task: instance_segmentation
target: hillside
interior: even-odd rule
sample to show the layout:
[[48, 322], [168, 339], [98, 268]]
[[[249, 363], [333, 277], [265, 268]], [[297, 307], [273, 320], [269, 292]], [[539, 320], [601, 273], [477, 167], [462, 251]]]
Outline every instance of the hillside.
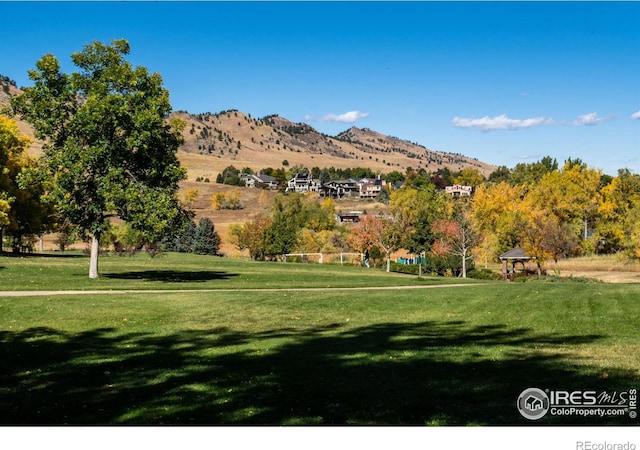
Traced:
[[306, 123], [295, 123], [276, 115], [256, 119], [239, 111], [232, 110], [214, 114], [210, 113], [193, 115], [183, 111], [174, 113], [188, 124], [183, 133], [186, 141], [181, 150], [181, 160], [189, 170], [189, 178], [206, 177], [213, 179], [225, 167], [231, 164], [239, 168], [249, 167], [254, 170], [268, 167], [279, 168], [285, 160], [290, 166], [301, 165], [308, 167], [367, 167], [384, 173], [395, 170], [404, 171], [409, 167], [422, 168], [430, 172], [445, 168], [456, 171], [466, 167], [474, 167], [486, 176], [494, 170], [494, 166], [464, 156], [432, 151], [423, 146], [401, 139], [387, 136], [366, 128], [362, 129], [353, 127], [334, 137], [319, 132]]
[[[423, 168], [429, 172], [447, 168], [455, 172], [466, 167], [474, 167], [486, 176], [494, 170], [494, 166], [460, 155], [432, 151], [421, 145], [394, 137], [387, 136], [369, 129], [352, 127], [336, 136], [328, 136], [303, 123], [295, 123], [276, 115], [256, 119], [240, 111], [232, 110], [216, 113], [191, 114], [185, 111], [178, 111], [171, 114], [187, 122], [183, 133], [185, 142], [179, 151], [179, 160], [187, 168], [189, 180], [194, 180], [199, 177], [213, 179], [227, 166], [232, 165], [240, 169], [248, 167], [256, 171], [266, 167], [281, 168], [285, 162], [290, 166], [349, 168], [347, 167], [365, 167], [384, 173], [396, 170], [404, 172], [408, 167]], [[20, 94], [20, 90], [5, 77], [0, 80], [0, 108], [9, 104], [9, 96]], [[18, 120], [20, 131], [34, 138], [33, 128], [28, 124]], [[42, 143], [35, 139], [29, 151], [36, 156], [41, 152]]]

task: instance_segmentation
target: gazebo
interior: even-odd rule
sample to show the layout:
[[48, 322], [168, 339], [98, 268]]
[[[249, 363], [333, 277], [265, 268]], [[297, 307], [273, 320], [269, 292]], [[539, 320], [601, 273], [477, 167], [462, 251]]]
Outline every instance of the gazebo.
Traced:
[[[519, 247], [511, 250], [500, 255], [499, 258], [502, 263], [502, 275], [505, 280], [511, 278], [515, 271], [517, 264], [521, 264], [523, 270], [525, 266], [525, 263], [536, 257], [529, 256], [524, 249]], [[509, 263], [511, 266], [511, 270], [509, 270]]]

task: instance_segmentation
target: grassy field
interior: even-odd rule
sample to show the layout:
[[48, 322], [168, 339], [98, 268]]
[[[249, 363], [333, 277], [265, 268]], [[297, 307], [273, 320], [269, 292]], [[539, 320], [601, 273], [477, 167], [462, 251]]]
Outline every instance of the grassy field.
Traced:
[[608, 282], [617, 283], [640, 283], [640, 263], [637, 261], [631, 261], [619, 255], [598, 255], [596, 256], [586, 256], [561, 260], [557, 262], [549, 261], [546, 266], [549, 273], [555, 273], [565, 277], [569, 276], [593, 278]]
[[417, 285], [439, 283], [458, 283], [455, 279], [419, 278], [400, 274], [386, 274], [377, 270], [327, 264], [261, 263], [246, 260], [182, 254], [165, 254], [152, 259], [144, 253], [133, 256], [100, 256], [100, 279], [91, 281], [88, 277], [89, 258], [79, 253], [15, 256], [9, 252], [0, 257], [0, 290], [67, 290], [71, 289], [92, 290], [111, 290], [134, 289], [146, 290], [167, 289], [177, 290], [190, 289], [231, 289], [306, 288], [326, 288], [372, 286]]
[[[620, 391], [638, 387], [640, 376], [640, 285], [595, 283], [486, 282], [464, 287], [385, 290], [322, 290], [327, 287], [395, 286], [435, 285], [458, 280], [413, 277], [351, 267], [262, 263], [170, 254], [159, 259], [106, 257], [101, 260], [103, 278], [94, 282], [86, 279], [86, 257], [0, 257], [0, 290], [45, 289], [167, 289], [171, 292], [0, 297], [0, 424], [414, 424], [423, 425], [638, 424], [628, 417], [608, 418], [547, 417], [533, 423], [520, 416], [515, 405], [518, 395], [528, 387], [569, 390], [578, 389]], [[207, 292], [180, 292], [176, 289], [212, 289]], [[304, 292], [276, 289], [308, 287]]]

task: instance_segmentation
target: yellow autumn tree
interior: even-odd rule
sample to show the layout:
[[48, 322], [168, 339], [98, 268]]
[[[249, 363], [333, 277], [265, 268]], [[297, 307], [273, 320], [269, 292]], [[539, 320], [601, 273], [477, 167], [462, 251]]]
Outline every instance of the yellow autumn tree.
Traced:
[[539, 207], [543, 207], [548, 213], [556, 217], [561, 224], [567, 224], [574, 228], [576, 236], [582, 236], [583, 241], [587, 239], [590, 227], [594, 224], [597, 217], [600, 195], [599, 189], [603, 171], [590, 168], [582, 162], [569, 160], [561, 170], [552, 171], [544, 175], [537, 186], [532, 187], [527, 196], [530, 201]]
[[184, 192], [182, 201], [181, 202], [183, 206], [189, 209], [192, 209], [194, 205], [200, 194], [198, 189], [196, 188], [189, 188]]
[[623, 250], [628, 247], [640, 247], [640, 242], [634, 243], [632, 236], [637, 227], [636, 220], [636, 211], [640, 202], [640, 175], [631, 173], [628, 169], [621, 169], [608, 185], [604, 186], [601, 190], [600, 202], [598, 206], [598, 213], [600, 217], [600, 223], [596, 232], [592, 238], [592, 246], [599, 251], [614, 252]]
[[241, 194], [240, 190], [234, 189], [225, 192], [221, 192], [214, 194], [210, 197], [211, 203], [211, 208], [216, 210], [225, 209], [234, 210], [238, 210], [243, 208], [240, 198]]
[[513, 186], [504, 181], [495, 185], [481, 185], [477, 187], [471, 201], [471, 218], [479, 237], [478, 248], [482, 249], [482, 261], [494, 260], [501, 253], [519, 245], [521, 240], [520, 232], [523, 224], [526, 220], [526, 215], [523, 210], [522, 205], [524, 189], [522, 186]]
[[484, 177], [477, 168], [467, 167], [462, 169], [459, 173], [454, 179], [454, 184], [476, 187], [482, 185], [486, 179]]
[[222, 209], [224, 204], [225, 199], [225, 195], [223, 192], [219, 192], [215, 194], [214, 194], [210, 197], [211, 203], [211, 208], [217, 210], [218, 210]]
[[0, 115], [0, 229], [11, 223], [10, 215], [11, 205], [16, 198], [19, 188], [16, 179], [23, 169], [33, 163], [33, 159], [25, 152], [32, 140], [29, 137], [21, 135], [17, 123], [4, 115]]

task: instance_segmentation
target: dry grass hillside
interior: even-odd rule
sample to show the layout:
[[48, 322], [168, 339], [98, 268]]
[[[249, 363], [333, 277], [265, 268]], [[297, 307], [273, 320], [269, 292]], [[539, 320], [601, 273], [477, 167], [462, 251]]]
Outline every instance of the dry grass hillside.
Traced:
[[[386, 173], [396, 170], [403, 172], [409, 167], [416, 169], [423, 168], [429, 172], [447, 168], [455, 172], [467, 167], [477, 168], [486, 177], [495, 167], [472, 158], [459, 155], [432, 151], [421, 145], [394, 137], [390, 137], [365, 128], [361, 129], [353, 127], [334, 137], [326, 135], [303, 123], [295, 123], [276, 115], [256, 119], [239, 111], [231, 110], [217, 113], [191, 114], [182, 110], [172, 113], [187, 123], [183, 132], [185, 140], [178, 153], [181, 163], [187, 168], [189, 181], [200, 177], [214, 179], [226, 166], [233, 165], [240, 169], [248, 167], [256, 171], [266, 167], [281, 168], [286, 160], [289, 166], [350, 168], [365, 167], [381, 173]], [[8, 105], [10, 96], [19, 95], [22, 91], [6, 81], [0, 81], [0, 108]], [[19, 130], [33, 138], [33, 127], [18, 119]], [[35, 156], [41, 153], [42, 143], [35, 138], [29, 152]]]
[[237, 169], [248, 167], [256, 171], [266, 167], [277, 168], [282, 167], [284, 160], [290, 166], [349, 168], [347, 167], [366, 167], [382, 173], [398, 170], [404, 172], [408, 167], [421, 168], [431, 172], [446, 168], [455, 172], [467, 167], [474, 167], [486, 176], [494, 170], [494, 166], [464, 156], [431, 151], [424, 147], [398, 138], [389, 137], [371, 130], [353, 127], [335, 137], [328, 136], [303, 123], [294, 123], [278, 116], [269, 116], [258, 120], [238, 111], [232, 110], [214, 114], [207, 113], [195, 115], [180, 111], [173, 114], [186, 122], [184, 133], [185, 143], [180, 150], [180, 159], [189, 171], [189, 179], [207, 177], [212, 179], [228, 165], [234, 165]]
[[546, 267], [549, 273], [554, 273], [563, 277], [580, 277], [591, 278], [610, 283], [636, 283], [640, 282], [640, 263], [634, 261], [630, 261], [620, 255], [597, 255], [595, 256], [586, 256], [562, 260], [555, 262], [551, 261], [547, 263]]

